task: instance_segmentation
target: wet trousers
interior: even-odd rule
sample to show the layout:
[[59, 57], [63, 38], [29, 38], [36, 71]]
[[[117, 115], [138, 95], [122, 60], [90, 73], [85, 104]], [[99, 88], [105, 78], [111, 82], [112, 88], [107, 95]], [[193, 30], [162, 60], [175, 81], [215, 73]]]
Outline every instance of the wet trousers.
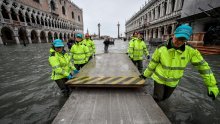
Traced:
[[141, 74], [142, 74], [143, 69], [143, 65], [142, 60], [135, 60], [137, 61], [132, 60], [132, 62], [133, 62], [135, 66], [137, 66], [138, 69]]
[[78, 70], [79, 70], [86, 64], [74, 64], [75, 68]]
[[156, 102], [162, 101], [170, 97], [171, 93], [172, 94], [176, 87], [171, 87], [161, 84], [160, 84], [155, 81], [154, 82], [154, 90], [153, 97]]
[[63, 94], [65, 95], [63, 96], [69, 96], [71, 90], [69, 89], [71, 88], [67, 87], [69, 86], [64, 83], [68, 81], [68, 79], [67, 78], [64, 78], [56, 80], [55, 81]]
[[107, 53], [108, 53], [108, 45], [105, 45], [104, 48], [104, 52]]

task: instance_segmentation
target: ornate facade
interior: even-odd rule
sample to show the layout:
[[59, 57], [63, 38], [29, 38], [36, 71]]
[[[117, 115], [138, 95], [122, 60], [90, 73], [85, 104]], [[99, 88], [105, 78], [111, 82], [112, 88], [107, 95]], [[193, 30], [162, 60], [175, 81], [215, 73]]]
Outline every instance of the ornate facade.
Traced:
[[146, 40], [154, 39], [156, 38], [164, 40], [169, 38], [174, 32], [174, 30], [178, 24], [176, 20], [180, 18], [181, 16], [181, 12], [183, 5], [184, 0], [151, 0], [143, 7], [133, 16], [127, 21], [125, 26], [126, 28], [126, 37], [129, 38], [135, 31], [139, 31], [143, 33]]
[[0, 24], [0, 44], [12, 44], [35, 43], [43, 43], [50, 42], [56, 38], [64, 39], [64, 41], [73, 36], [77, 32], [83, 32], [83, 18], [82, 13], [83, 15], [82, 9], [69, 0], [0, 0], [0, 19], [1, 23]]

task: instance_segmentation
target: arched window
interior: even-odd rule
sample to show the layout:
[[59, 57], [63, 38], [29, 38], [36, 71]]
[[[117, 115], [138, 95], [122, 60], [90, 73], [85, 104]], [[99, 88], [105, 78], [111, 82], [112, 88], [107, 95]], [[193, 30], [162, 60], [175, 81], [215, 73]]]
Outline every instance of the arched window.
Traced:
[[52, 0], [51, 0], [50, 4], [52, 12], [53, 11], [55, 11], [56, 7], [55, 6], [55, 2]]
[[10, 18], [7, 11], [3, 5], [1, 6], [2, 12], [1, 10], [3, 18], [7, 19], [11, 19]]
[[75, 17], [74, 16], [74, 12], [72, 12], [72, 16], [73, 20]]
[[80, 23], [80, 16], [78, 16], [78, 20]]
[[62, 12], [64, 16], [65, 14], [65, 8], [66, 7], [62, 6]]

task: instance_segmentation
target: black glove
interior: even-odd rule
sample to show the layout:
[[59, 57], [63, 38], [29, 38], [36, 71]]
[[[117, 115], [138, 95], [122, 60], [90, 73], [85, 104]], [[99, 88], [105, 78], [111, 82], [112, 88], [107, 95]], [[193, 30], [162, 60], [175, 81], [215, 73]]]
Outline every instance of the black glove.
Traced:
[[147, 78], [143, 75], [139, 75], [139, 79], [140, 78], [145, 80]]
[[212, 91], [210, 94], [207, 95], [213, 99], [211, 100], [215, 100], [215, 96]]
[[147, 59], [150, 59], [150, 55], [149, 56], [148, 54]]

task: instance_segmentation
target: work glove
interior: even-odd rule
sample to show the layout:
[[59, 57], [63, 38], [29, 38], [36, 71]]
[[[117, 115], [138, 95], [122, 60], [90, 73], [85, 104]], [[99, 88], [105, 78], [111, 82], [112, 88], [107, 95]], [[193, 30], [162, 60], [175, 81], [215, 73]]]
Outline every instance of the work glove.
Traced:
[[138, 76], [140, 77], [138, 78], [144, 79], [145, 81], [146, 78], [143, 74]]
[[80, 71], [76, 69], [74, 70], [73, 71], [74, 74], [78, 74], [79, 72]]
[[208, 87], [208, 96], [212, 98], [214, 101], [215, 99], [219, 93], [219, 90], [217, 86], [211, 86], [213, 87]]
[[147, 59], [150, 59], [150, 55], [149, 56], [148, 54]]
[[67, 77], [68, 80], [72, 79], [73, 77], [70, 73]]

